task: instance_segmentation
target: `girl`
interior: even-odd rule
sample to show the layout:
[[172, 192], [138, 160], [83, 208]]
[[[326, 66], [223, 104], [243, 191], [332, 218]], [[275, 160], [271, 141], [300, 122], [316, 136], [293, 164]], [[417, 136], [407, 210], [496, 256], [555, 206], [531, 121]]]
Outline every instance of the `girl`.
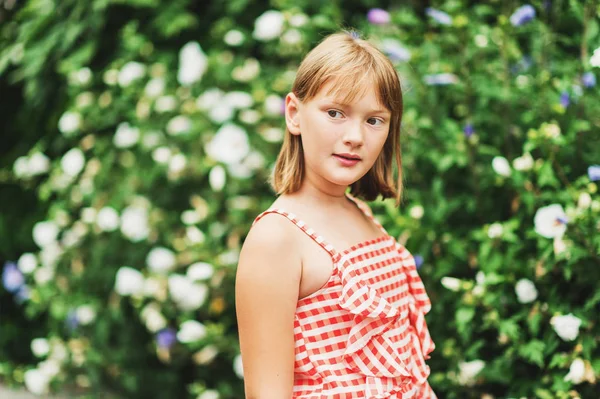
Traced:
[[[286, 136], [275, 166], [272, 185], [279, 196], [270, 208], [256, 218], [241, 251], [236, 279], [236, 304], [246, 397], [251, 399], [320, 398], [436, 398], [427, 381], [429, 369], [425, 362], [434, 347], [423, 315], [430, 310], [430, 302], [417, 272], [412, 255], [389, 234], [373, 216], [368, 206], [356, 197], [373, 200], [380, 195], [401, 202], [402, 178], [399, 134], [402, 111], [402, 95], [398, 76], [390, 60], [371, 44], [352, 33], [343, 32], [329, 36], [310, 52], [301, 63], [292, 90], [285, 99]], [[393, 162], [398, 172], [397, 180], [393, 176]]]

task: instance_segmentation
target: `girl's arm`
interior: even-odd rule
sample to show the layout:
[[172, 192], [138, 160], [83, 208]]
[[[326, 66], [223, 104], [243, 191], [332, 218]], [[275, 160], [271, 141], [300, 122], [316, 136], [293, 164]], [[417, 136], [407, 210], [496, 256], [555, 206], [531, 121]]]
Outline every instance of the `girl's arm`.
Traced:
[[246, 395], [246, 399], [284, 399], [292, 397], [295, 342], [293, 328], [301, 275], [301, 258], [290, 227], [284, 224], [278, 215], [266, 215], [253, 226], [244, 243], [240, 255], [236, 279], [236, 307]]

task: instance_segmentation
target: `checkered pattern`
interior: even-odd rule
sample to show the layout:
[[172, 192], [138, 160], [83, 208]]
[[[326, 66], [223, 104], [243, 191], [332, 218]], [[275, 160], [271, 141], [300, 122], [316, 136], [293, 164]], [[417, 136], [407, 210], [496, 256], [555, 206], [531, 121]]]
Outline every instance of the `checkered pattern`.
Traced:
[[282, 209], [269, 209], [258, 216], [255, 222], [268, 213], [277, 213], [290, 220], [331, 255], [333, 262], [333, 272], [327, 283], [316, 292], [298, 301], [294, 324], [295, 344], [295, 377], [293, 398], [312, 399], [386, 398], [391, 399], [436, 399], [435, 395], [427, 381], [430, 371], [425, 361], [436, 347], [429, 334], [424, 315], [429, 312], [431, 305], [411, 254], [384, 230], [365, 203], [348, 194], [349, 198], [382, 230], [383, 236], [356, 244], [340, 253], [294, 215]]

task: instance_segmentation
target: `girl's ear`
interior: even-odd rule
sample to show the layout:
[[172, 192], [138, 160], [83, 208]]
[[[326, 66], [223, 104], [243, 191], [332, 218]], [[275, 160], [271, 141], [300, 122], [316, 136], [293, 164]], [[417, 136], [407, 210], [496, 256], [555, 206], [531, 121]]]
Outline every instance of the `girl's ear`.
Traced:
[[286, 97], [285, 102], [285, 118], [287, 127], [289, 132], [294, 135], [300, 135], [300, 117], [299, 112], [300, 102], [294, 93], [290, 92]]

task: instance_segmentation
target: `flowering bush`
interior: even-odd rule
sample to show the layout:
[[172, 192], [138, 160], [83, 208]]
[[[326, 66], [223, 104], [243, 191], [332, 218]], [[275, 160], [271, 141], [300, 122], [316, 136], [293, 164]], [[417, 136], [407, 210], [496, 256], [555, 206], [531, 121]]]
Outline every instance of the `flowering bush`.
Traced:
[[407, 192], [400, 210], [389, 200], [372, 204], [384, 225], [414, 253], [434, 306], [427, 319], [437, 348], [432, 357], [430, 383], [441, 398], [518, 397], [563, 398], [594, 396], [600, 371], [598, 341], [600, 217], [597, 182], [600, 178], [600, 101], [595, 85], [600, 56], [596, 2], [537, 1], [529, 4], [453, 1], [435, 3], [435, 7], [409, 6], [369, 9], [367, 0], [345, 8], [332, 4], [320, 7], [309, 1], [276, 1], [269, 9], [251, 1], [198, 3], [183, 1], [161, 5], [151, 0], [51, 2], [32, 0], [17, 4], [1, 38], [0, 73], [24, 92], [15, 117], [1, 123], [25, 131], [38, 131], [29, 151], [11, 151], [6, 170], [23, 188], [34, 191], [48, 212], [30, 228], [35, 250], [15, 254], [3, 267], [3, 287], [32, 320], [45, 320], [30, 345], [34, 364], [0, 363], [0, 375], [41, 394], [66, 382], [87, 390], [107, 389], [122, 397], [242, 398], [241, 368], [234, 315], [233, 282], [239, 249], [252, 221], [274, 198], [266, 183], [283, 135], [282, 106], [301, 56], [326, 33], [350, 24], [372, 39], [397, 65], [405, 93], [403, 140]]

